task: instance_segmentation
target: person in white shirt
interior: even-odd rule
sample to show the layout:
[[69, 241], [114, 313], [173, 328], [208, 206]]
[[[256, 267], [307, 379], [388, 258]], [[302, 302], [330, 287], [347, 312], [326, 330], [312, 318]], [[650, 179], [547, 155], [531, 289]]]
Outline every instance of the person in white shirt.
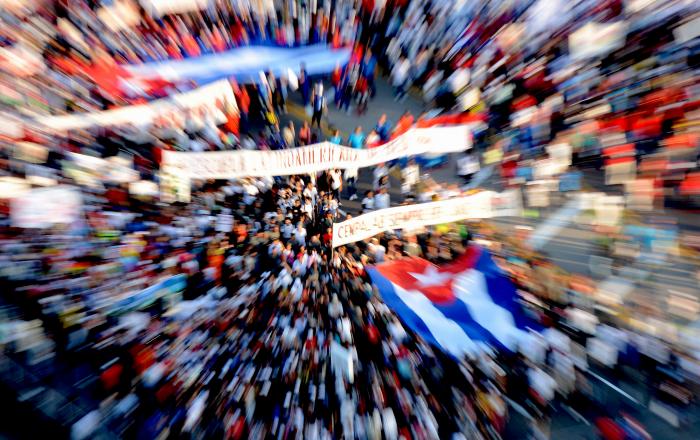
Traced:
[[384, 261], [384, 257], [386, 253], [386, 248], [380, 244], [376, 238], [373, 238], [368, 245], [368, 251], [373, 255], [375, 262], [379, 263]]
[[385, 176], [388, 176], [389, 172], [389, 170], [384, 163], [380, 163], [373, 171], [373, 188], [378, 188], [381, 178]]
[[315, 203], [317, 195], [318, 195], [317, 190], [312, 182], [308, 182], [306, 186], [303, 191], [303, 196], [306, 197], [310, 198], [312, 203]]
[[295, 233], [297, 244], [301, 245], [305, 245], [306, 244], [306, 240], [307, 232], [302, 222], [299, 222], [295, 231]]
[[384, 437], [388, 440], [398, 440], [398, 428], [396, 420], [393, 411], [389, 406], [382, 411], [382, 423], [384, 431]]
[[381, 141], [381, 139], [378, 133], [374, 130], [372, 130], [367, 136], [365, 140], [365, 145], [367, 148], [371, 148], [377, 146]]
[[193, 135], [190, 135], [189, 149], [193, 152], [202, 152], [206, 150], [208, 150], [207, 145], [204, 141], [200, 139]]
[[418, 182], [420, 174], [420, 170], [418, 165], [411, 159], [406, 167], [401, 170], [402, 179], [401, 192], [404, 197], [410, 194], [413, 188]]
[[301, 208], [301, 211], [307, 215], [309, 219], [313, 219], [314, 209], [313, 202], [312, 204], [312, 199], [308, 197], [305, 197], [305, 201]]
[[361, 203], [364, 212], [371, 211], [375, 209], [375, 205], [374, 194], [372, 191], [367, 191]]
[[392, 84], [394, 88], [397, 102], [405, 99], [406, 91], [406, 82], [407, 84], [411, 64], [406, 57], [401, 57], [395, 66], [391, 73]]
[[357, 195], [356, 182], [358, 175], [358, 168], [347, 168], [344, 172], [344, 178], [347, 183], [348, 195], [348, 200], [353, 200], [357, 199]]
[[330, 184], [334, 200], [340, 200], [340, 192], [342, 188], [342, 175], [339, 169], [329, 170]]
[[242, 140], [241, 143], [241, 148], [245, 150], [254, 150], [258, 147], [257, 146], [254, 139], [249, 135], [245, 135]]
[[192, 134], [197, 133], [203, 128], [204, 124], [200, 113], [191, 110], [187, 112], [187, 116], [185, 119], [185, 130], [188, 134]]
[[390, 196], [386, 189], [383, 188], [382, 187], [374, 198], [374, 209], [384, 209], [390, 207]]
[[538, 367], [531, 367], [527, 373], [528, 379], [530, 386], [540, 397], [546, 406], [554, 397], [557, 386], [556, 381], [547, 373]]
[[458, 168], [458, 175], [464, 180], [465, 184], [469, 184], [474, 174], [480, 170], [480, 167], [478, 159], [474, 154], [468, 153], [458, 160], [457, 166]]
[[337, 294], [333, 293], [332, 301], [328, 304], [328, 313], [331, 318], [338, 318], [342, 315], [343, 311], [343, 307], [338, 298]]

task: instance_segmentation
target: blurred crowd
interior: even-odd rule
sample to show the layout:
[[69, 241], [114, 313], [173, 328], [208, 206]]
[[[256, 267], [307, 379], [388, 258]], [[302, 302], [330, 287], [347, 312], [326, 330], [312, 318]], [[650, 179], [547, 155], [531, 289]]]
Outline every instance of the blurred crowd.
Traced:
[[353, 43], [358, 23], [356, 6], [350, 1], [320, 2], [243, 2], [211, 1], [209, 7], [202, 10], [174, 6], [170, 9], [160, 1], [160, 7], [148, 8], [149, 2], [118, 1], [100, 2], [77, 0], [64, 0], [31, 4], [8, 5], [2, 14], [2, 89], [5, 104], [28, 115], [96, 110], [155, 96], [164, 96], [171, 90], [167, 81], [156, 81], [145, 86], [137, 85], [125, 90], [116, 74], [126, 75], [121, 65], [188, 58], [217, 53], [247, 45], [272, 45], [288, 47], [327, 43], [336, 48]]
[[[514, 434], [505, 422], [518, 413], [528, 421], [528, 436], [548, 439], [551, 414], [565, 412], [575, 419], [594, 421], [603, 438], [650, 438], [636, 417], [640, 403], [617, 388], [623, 381], [645, 390], [644, 404], [676, 427], [684, 424], [700, 374], [696, 343], [684, 339], [643, 301], [613, 310], [594, 301], [598, 287], [592, 278], [565, 272], [531, 246], [521, 230], [504, 232], [485, 222], [441, 225], [424, 230], [384, 233], [366, 242], [332, 249], [332, 224], [372, 210], [462, 196], [484, 184], [483, 172], [490, 169], [497, 187], [522, 189], [527, 208], [544, 211], [578, 193], [592, 174], [596, 189], [624, 197], [596, 198], [585, 211], [604, 199], [611, 205], [596, 226], [606, 257], [615, 254], [617, 269], [635, 260], [625, 250], [642, 226], [622, 222], [622, 209], [650, 216], [662, 208], [696, 208], [700, 194], [698, 36], [684, 26], [699, 18], [693, 2], [663, 1], [635, 5], [613, 0], [498, 2], [403, 1], [210, 2], [202, 10], [154, 12], [154, 2], [60, 0], [4, 9], [0, 15], [0, 80], [3, 188], [63, 184], [79, 187], [86, 215], [73, 224], [40, 230], [12, 227], [8, 195], [1, 202], [0, 252], [2, 375], [7, 404], [16, 399], [43, 409], [35, 427], [77, 438], [111, 437], [344, 438], [372, 439], [499, 438]], [[451, 261], [472, 246], [487, 247], [518, 290], [523, 309], [546, 329], [535, 344], [510, 353], [486, 346], [479, 356], [456, 359], [436, 350], [405, 326], [384, 303], [364, 270], [367, 266], [408, 256], [421, 256], [438, 265]], [[359, 170], [350, 168], [310, 175], [192, 182], [188, 199], [166, 204], [156, 193], [136, 194], [128, 182], [164, 183], [159, 167], [163, 150], [205, 151], [287, 149], [324, 140], [356, 148], [375, 148], [411, 128], [485, 120], [486, 129], [474, 132], [474, 151], [459, 156], [455, 173], [464, 184], [435, 182], [418, 157], [373, 167], [368, 191], [358, 195]], [[265, 71], [255, 85], [231, 82], [236, 100], [168, 115], [145, 125], [114, 125], [56, 133], [38, 129], [14, 130], [23, 117], [96, 111], [166, 96], [192, 84], [145, 84], [133, 95], [114, 85], [119, 65], [197, 57], [255, 43], [291, 47], [315, 44], [353, 47], [350, 60], [326, 77], [310, 78], [305, 69], [279, 78]], [[385, 77], [400, 103], [413, 93], [448, 116], [402, 115], [395, 123], [382, 114], [374, 126], [323, 135], [330, 112], [326, 96], [338, 109], [365, 114]], [[308, 120], [280, 122], [289, 100], [299, 98]], [[81, 408], [69, 414], [47, 408], [66, 408], [47, 390], [56, 389]], [[687, 325], [698, 298], [677, 297]], [[636, 314], [650, 320], [632, 327], [627, 316]], [[400, 186], [400, 196], [391, 195], [392, 181]]]
[[[81, 230], [58, 230], [42, 235], [6, 231], [3, 243], [3, 281], [8, 290], [22, 296], [22, 317], [42, 320], [44, 337], [19, 329], [5, 331], [5, 347], [15, 360], [56, 381], [57, 366], [69, 359], [71, 369], [86, 375], [99, 374], [99, 382], [85, 391], [86, 398], [100, 405], [72, 426], [71, 437], [85, 438], [107, 432], [151, 438], [162, 435], [305, 438], [365, 437], [369, 438], [448, 437], [460, 431], [468, 438], [495, 435], [490, 430], [502, 428], [505, 407], [496, 385], [486, 377], [472, 376], [477, 367], [466, 360], [454, 364], [408, 332], [374, 292], [363, 266], [402, 255], [402, 242], [395, 238], [385, 246], [375, 239], [366, 248], [353, 246], [330, 253], [329, 231], [335, 217], [340, 216], [332, 174], [320, 176], [315, 185], [299, 175], [284, 182], [262, 179], [246, 179], [226, 184], [206, 183], [187, 206], [153, 208], [136, 200], [114, 201], [109, 194], [98, 195], [89, 203], [94, 210]], [[429, 235], [406, 243], [415, 255], [436, 245], [444, 249], [441, 237]], [[448, 390], [443, 380], [455, 385]]]

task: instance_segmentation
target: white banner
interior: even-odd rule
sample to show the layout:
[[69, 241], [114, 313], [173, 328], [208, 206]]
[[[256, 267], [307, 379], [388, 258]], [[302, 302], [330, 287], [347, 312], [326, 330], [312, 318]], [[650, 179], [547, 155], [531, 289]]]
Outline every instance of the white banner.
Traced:
[[128, 124], [133, 124], [140, 126], [148, 124], [158, 117], [166, 117], [171, 113], [183, 113], [188, 110], [204, 107], [214, 108], [220, 103], [226, 102], [235, 107], [236, 103], [230, 83], [226, 80], [221, 80], [203, 87], [145, 104], [121, 107], [116, 109], [97, 112], [38, 118], [33, 121], [43, 127], [59, 131], [75, 129], [82, 129], [93, 126], [104, 126]]
[[426, 226], [454, 222], [466, 219], [478, 219], [505, 216], [520, 216], [522, 209], [522, 204], [520, 192], [516, 190], [510, 190], [500, 193], [489, 191], [481, 192], [468, 196], [428, 203], [401, 206], [370, 212], [333, 225], [333, 248], [350, 243], [366, 239], [386, 231], [401, 229], [416, 229]]
[[92, 156], [70, 152], [67, 154], [71, 161], [70, 163], [64, 163], [64, 169], [69, 173], [71, 173], [70, 169], [72, 164], [76, 165], [81, 171], [86, 173], [103, 181], [109, 182], [126, 183], [138, 181], [140, 177], [138, 171], [133, 168], [132, 159], [118, 156], [114, 156], [104, 159]]
[[56, 224], [69, 224], [78, 219], [82, 206], [82, 198], [80, 193], [76, 188], [69, 186], [56, 186], [48, 188], [33, 189], [11, 200], [11, 217], [12, 225], [23, 228], [44, 228]]
[[377, 148], [363, 149], [355, 149], [324, 142], [307, 146], [275, 151], [228, 151], [195, 153], [164, 151], [162, 169], [169, 173], [201, 179], [227, 179], [243, 177], [280, 176], [286, 175], [305, 174], [331, 169], [357, 168], [370, 166], [404, 157], [429, 153], [446, 153], [464, 151], [471, 147], [470, 125], [444, 127], [418, 128], [412, 129], [399, 137]]
[[159, 17], [169, 14], [178, 14], [203, 10], [212, 2], [209, 0], [142, 0], [141, 4], [145, 10], [149, 12], [152, 16]]

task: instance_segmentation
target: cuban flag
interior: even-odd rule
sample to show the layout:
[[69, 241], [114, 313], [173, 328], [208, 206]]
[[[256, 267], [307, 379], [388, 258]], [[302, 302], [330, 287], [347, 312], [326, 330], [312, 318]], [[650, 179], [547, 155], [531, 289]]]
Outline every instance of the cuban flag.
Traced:
[[534, 337], [533, 331], [539, 330], [535, 323], [523, 314], [517, 301], [515, 287], [496, 264], [487, 250], [472, 245], [464, 254], [450, 264], [437, 266], [421, 258], [411, 257], [366, 268], [384, 301], [401, 319], [406, 325], [428, 342], [457, 357], [468, 355], [472, 356], [483, 350], [490, 351], [491, 347], [516, 351]]

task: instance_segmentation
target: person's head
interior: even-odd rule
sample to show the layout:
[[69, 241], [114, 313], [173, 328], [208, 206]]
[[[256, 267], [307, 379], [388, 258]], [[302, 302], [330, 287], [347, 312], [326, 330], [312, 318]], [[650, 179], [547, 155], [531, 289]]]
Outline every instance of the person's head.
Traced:
[[339, 137], [340, 135], [340, 130], [336, 129], [335, 131], [334, 129], [334, 137]]
[[362, 132], [362, 128], [361, 126], [357, 126], [355, 129], [355, 133], [358, 134], [360, 134]]
[[303, 124], [303, 128], [307, 129], [309, 128], [309, 124], [308, 121], [304, 121]]
[[295, 126], [293, 121], [291, 119], [288, 123], [288, 127], [292, 130], [294, 130]]
[[373, 191], [369, 190], [365, 192], [365, 197], [370, 198], [372, 198], [374, 195]]
[[385, 113], [381, 115], [378, 121], [380, 125], [385, 123], [387, 119], [387, 115]]

